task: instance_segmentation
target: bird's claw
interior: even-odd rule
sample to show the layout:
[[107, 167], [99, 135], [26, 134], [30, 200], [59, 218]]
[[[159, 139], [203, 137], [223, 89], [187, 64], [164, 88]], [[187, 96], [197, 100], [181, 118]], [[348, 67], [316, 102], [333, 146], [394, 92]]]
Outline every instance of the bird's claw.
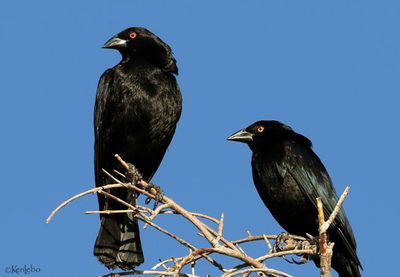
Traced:
[[[155, 201], [153, 209], [157, 209], [156, 208], [163, 198], [164, 194], [164, 192], [161, 188], [160, 186], [155, 185], [151, 183], [149, 183], [149, 187], [145, 190], [151, 192], [151, 189], [155, 189], [156, 190]], [[148, 197], [145, 202], [147, 204], [149, 204], [151, 200], [151, 197]]]
[[308, 262], [308, 258], [304, 255], [303, 255], [300, 260], [301, 261], [297, 261], [293, 258], [292, 257], [291, 263], [298, 264], [296, 265], [301, 265], [306, 263]]
[[284, 251], [287, 245], [288, 245], [287, 241], [291, 238], [290, 237], [289, 233], [285, 232], [283, 232], [277, 236], [276, 241], [274, 247], [274, 251], [277, 252]]
[[301, 261], [298, 261], [293, 258], [289, 259], [285, 256], [282, 256], [283, 259], [287, 262], [291, 264], [301, 265], [307, 263], [308, 259], [303, 255], [300, 260]]

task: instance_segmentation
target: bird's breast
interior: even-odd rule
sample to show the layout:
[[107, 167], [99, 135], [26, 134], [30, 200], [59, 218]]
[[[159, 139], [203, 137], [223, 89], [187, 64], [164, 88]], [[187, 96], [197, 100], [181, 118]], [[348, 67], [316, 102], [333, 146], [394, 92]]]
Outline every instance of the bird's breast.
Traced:
[[[310, 232], [308, 228], [315, 222], [309, 222], [302, 225], [296, 223], [300, 220], [307, 220], [314, 211], [305, 198], [297, 183], [289, 173], [284, 177], [277, 171], [275, 163], [278, 161], [267, 161], [263, 159], [258, 159], [253, 157], [253, 161], [252, 165], [253, 171], [253, 177], [256, 188], [262, 200], [273, 216], [285, 230], [298, 234], [305, 234], [305, 232]], [[303, 230], [304, 225], [307, 229]]]

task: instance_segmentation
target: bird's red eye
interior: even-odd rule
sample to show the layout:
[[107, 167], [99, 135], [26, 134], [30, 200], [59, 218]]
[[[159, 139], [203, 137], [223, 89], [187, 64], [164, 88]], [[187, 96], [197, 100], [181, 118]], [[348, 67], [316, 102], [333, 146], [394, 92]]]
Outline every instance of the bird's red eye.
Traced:
[[264, 127], [261, 126], [257, 128], [257, 132], [260, 133], [262, 133], [264, 131]]
[[130, 32], [132, 33], [129, 33], [129, 38], [131, 39], [135, 39], [137, 36], [138, 35], [134, 32]]

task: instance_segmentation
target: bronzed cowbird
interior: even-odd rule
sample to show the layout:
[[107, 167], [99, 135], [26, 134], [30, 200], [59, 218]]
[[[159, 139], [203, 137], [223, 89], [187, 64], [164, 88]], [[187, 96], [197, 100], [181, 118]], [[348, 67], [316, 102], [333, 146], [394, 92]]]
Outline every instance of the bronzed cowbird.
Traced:
[[[252, 167], [253, 181], [260, 196], [264, 203], [281, 226], [289, 233], [305, 236], [307, 232], [314, 236], [318, 236], [318, 227], [316, 201], [317, 197], [321, 197], [326, 215], [330, 215], [338, 201], [338, 197], [333, 186], [330, 176], [319, 158], [313, 151], [311, 141], [304, 136], [295, 132], [288, 126], [276, 121], [258, 121], [246, 128], [237, 132], [229, 137], [228, 140], [246, 143], [252, 151]], [[335, 243], [333, 250], [332, 267], [338, 272], [341, 277], [350, 277], [361, 276], [359, 268], [363, 268], [356, 254], [356, 243], [352, 229], [345, 213], [342, 208], [328, 231], [329, 240]], [[318, 257], [313, 261], [318, 265]]]
[[[110, 172], [114, 169], [125, 172], [113, 155], [118, 154], [126, 161], [134, 165], [142, 175], [144, 180], [149, 181], [157, 170], [171, 141], [181, 114], [182, 104], [182, 97], [174, 75], [178, 73], [178, 69], [170, 47], [154, 34], [145, 28], [137, 27], [131, 27], [119, 33], [106, 42], [103, 48], [117, 49], [121, 54], [123, 59], [115, 66], [105, 71], [99, 81], [94, 112], [95, 143], [94, 148], [95, 176], [96, 186], [102, 186], [112, 182], [102, 171], [102, 168]], [[100, 229], [95, 243], [94, 254], [103, 264], [109, 268], [131, 269], [144, 261], [137, 220], [130, 213], [102, 215]], [[113, 200], [98, 196], [100, 210], [125, 210], [125, 206]], [[136, 204], [136, 195], [124, 189], [113, 189], [109, 192], [131, 204]]]

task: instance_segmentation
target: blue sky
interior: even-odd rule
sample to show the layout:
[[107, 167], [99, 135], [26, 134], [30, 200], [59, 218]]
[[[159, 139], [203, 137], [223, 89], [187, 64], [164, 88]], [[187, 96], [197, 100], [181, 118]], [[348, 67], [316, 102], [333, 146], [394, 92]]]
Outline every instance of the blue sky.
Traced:
[[[399, 20], [400, 4], [396, 1], [247, 1], [198, 1], [192, 4], [185, 1], [2, 1], [0, 12], [0, 52], [2, 84], [0, 107], [0, 123], [3, 131], [0, 137], [2, 186], [0, 242], [2, 246], [0, 265], [1, 276], [8, 266], [32, 265], [41, 271], [34, 276], [96, 276], [109, 273], [92, 255], [92, 248], [98, 229], [98, 216], [82, 214], [87, 210], [97, 210], [96, 196], [90, 196], [75, 202], [64, 210], [48, 225], [43, 222], [53, 208], [68, 197], [94, 186], [92, 113], [98, 78], [104, 70], [115, 65], [120, 59], [118, 52], [101, 49], [101, 45], [116, 33], [129, 26], [144, 26], [158, 35], [173, 48], [180, 72], [178, 79], [184, 98], [183, 113], [174, 139], [153, 181], [163, 187], [166, 193], [188, 209], [219, 217], [220, 212], [225, 212], [226, 238], [235, 239], [245, 236], [245, 230], [250, 229], [253, 234], [278, 233], [282, 231], [261, 202], [252, 182], [250, 164], [251, 153], [246, 146], [226, 141], [227, 136], [259, 119], [279, 119], [313, 140], [315, 150], [327, 167], [339, 194], [348, 183], [352, 190], [344, 205], [357, 239], [359, 256], [365, 269], [363, 276], [389, 275], [396, 262], [398, 243], [392, 236], [400, 226], [398, 220], [398, 196], [400, 192], [396, 175], [399, 170], [399, 93], [400, 59]], [[141, 233], [147, 263], [140, 268], [148, 268], [165, 257], [186, 255], [187, 251], [170, 239], [148, 228]], [[266, 264], [296, 276], [318, 276], [318, 272], [312, 263], [299, 267], [279, 260]], [[189, 239], [195, 231], [179, 219], [159, 218], [161, 224]], [[216, 271], [204, 263], [197, 272], [203, 276], [209, 271], [216, 277]], [[249, 254], [264, 252], [262, 247], [248, 247]], [[197, 246], [208, 246], [196, 237]]]

